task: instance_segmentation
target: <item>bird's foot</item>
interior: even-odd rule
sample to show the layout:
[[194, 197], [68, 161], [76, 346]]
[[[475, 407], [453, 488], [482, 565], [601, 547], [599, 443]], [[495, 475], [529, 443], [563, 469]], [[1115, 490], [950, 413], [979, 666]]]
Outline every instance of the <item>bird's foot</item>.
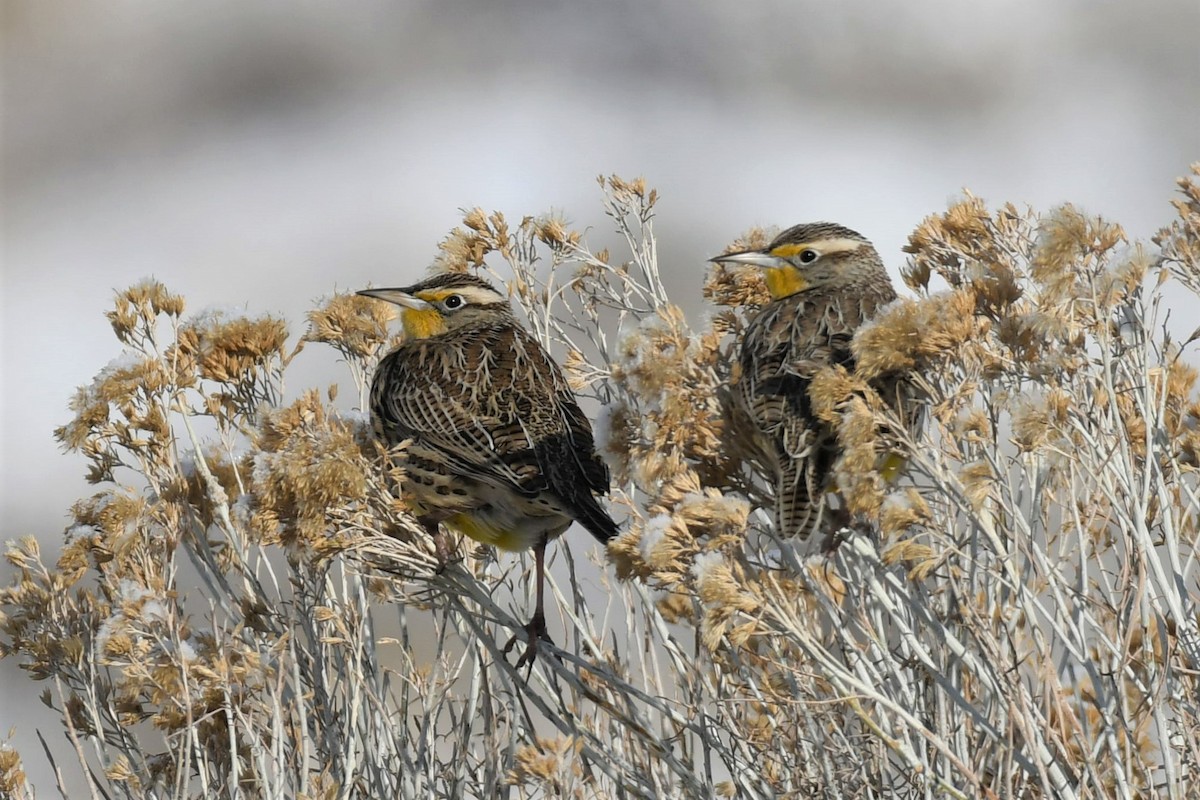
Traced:
[[450, 536], [440, 525], [437, 519], [433, 517], [424, 517], [418, 519], [433, 542], [437, 564], [435, 574], [441, 575], [452, 565], [461, 560], [453, 546]]
[[452, 565], [462, 560], [451, 543], [449, 535], [444, 531], [439, 529], [433, 536], [437, 561], [436, 573], [440, 575]]
[[875, 535], [875, 529], [865, 517], [851, 515], [846, 509], [834, 509], [832, 513], [831, 522], [825, 539], [822, 544], [822, 551], [828, 554], [833, 554], [843, 542], [856, 535], [862, 535], [871, 536]]
[[[543, 643], [554, 646], [553, 642], [548, 633], [544, 615], [538, 613], [523, 627], [527, 644], [523, 653], [515, 664], [515, 668], [518, 670], [527, 665], [531, 667], [537, 656], [539, 647]], [[520, 638], [520, 634], [514, 634], [504, 647], [502, 651], [505, 656], [514, 648]]]

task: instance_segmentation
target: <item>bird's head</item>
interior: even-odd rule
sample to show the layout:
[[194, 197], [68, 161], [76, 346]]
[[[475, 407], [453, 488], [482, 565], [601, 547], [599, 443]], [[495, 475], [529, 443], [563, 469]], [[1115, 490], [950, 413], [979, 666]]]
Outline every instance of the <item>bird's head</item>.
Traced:
[[763, 269], [770, 294], [775, 301], [812, 289], [852, 283], [860, 273], [883, 268], [878, 255], [868, 239], [852, 230], [832, 223], [818, 222], [797, 225], [782, 232], [766, 248], [725, 254], [711, 259], [714, 263], [750, 266]]
[[485, 280], [466, 273], [440, 273], [411, 286], [400, 288], [382, 288], [361, 290], [358, 294], [391, 302], [401, 307], [401, 321], [407, 339], [422, 339], [500, 319], [511, 319], [512, 314], [508, 299]]

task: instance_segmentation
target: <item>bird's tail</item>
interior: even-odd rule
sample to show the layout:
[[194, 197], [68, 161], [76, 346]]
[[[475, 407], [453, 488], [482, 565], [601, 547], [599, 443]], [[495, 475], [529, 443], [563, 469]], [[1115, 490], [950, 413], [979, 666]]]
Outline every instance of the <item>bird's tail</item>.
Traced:
[[577, 504], [575, 519], [582, 525], [601, 543], [606, 543], [618, 533], [618, 525], [601, 506], [593, 495], [581, 500]]
[[794, 536], [805, 540], [820, 528], [825, 506], [825, 480], [817, 474], [811, 459], [801, 461], [795, 459], [783, 467], [776, 487], [775, 508], [776, 531], [781, 536]]

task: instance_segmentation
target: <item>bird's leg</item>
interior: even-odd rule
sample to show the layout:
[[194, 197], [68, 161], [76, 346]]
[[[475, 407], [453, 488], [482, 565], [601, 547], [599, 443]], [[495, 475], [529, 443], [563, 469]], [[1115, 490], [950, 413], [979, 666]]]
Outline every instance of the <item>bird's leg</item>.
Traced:
[[875, 528], [865, 516], [852, 514], [847, 508], [842, 506], [831, 510], [831, 523], [824, 542], [823, 551], [827, 554], [831, 554], [836, 551], [839, 546], [853, 536], [858, 535], [872, 537], [874, 542], [878, 543], [878, 534]]
[[453, 555], [448, 536], [439, 524], [437, 519], [426, 515], [418, 520], [433, 540], [438, 564], [437, 573], [442, 573], [453, 561]]
[[[552, 645], [553, 643], [548, 634], [544, 613], [545, 553], [548, 537], [543, 535], [535, 546], [536, 599], [534, 615], [524, 627], [527, 640], [526, 650], [518, 660], [515, 666], [518, 670], [527, 664], [531, 665], [536, 658], [539, 642], [544, 641]], [[503, 648], [505, 656], [515, 645], [518, 637], [514, 635]]]
[[846, 538], [846, 532], [850, 527], [853, 520], [843, 501], [837, 508], [826, 508], [830, 518], [822, 548], [825, 553], [833, 553]]

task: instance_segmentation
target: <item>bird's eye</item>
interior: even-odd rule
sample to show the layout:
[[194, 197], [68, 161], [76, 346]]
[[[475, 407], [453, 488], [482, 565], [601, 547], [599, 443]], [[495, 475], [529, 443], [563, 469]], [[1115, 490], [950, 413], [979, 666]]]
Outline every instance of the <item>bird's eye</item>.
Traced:
[[458, 295], [450, 295], [443, 300], [443, 304], [446, 309], [451, 310], [457, 309], [463, 305], [463, 298]]
[[819, 253], [812, 249], [803, 249], [799, 255], [799, 259], [801, 263], [808, 264], [813, 262], [819, 257]]

